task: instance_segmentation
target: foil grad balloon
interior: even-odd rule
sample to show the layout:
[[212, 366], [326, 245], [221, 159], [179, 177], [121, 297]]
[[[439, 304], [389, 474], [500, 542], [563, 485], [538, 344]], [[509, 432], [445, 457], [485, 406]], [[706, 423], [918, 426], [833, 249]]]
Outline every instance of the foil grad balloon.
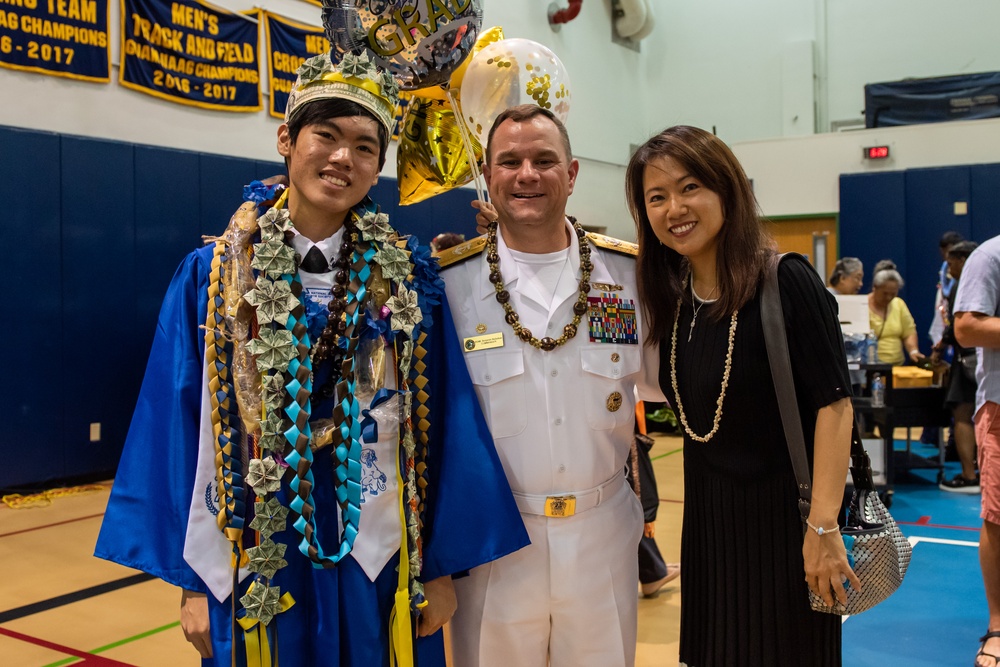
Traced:
[[327, 35], [331, 42], [331, 59], [338, 63], [345, 53], [359, 53], [367, 49], [376, 63], [390, 72], [405, 91], [448, 82], [451, 74], [472, 50], [482, 24], [481, 0], [323, 0], [323, 20]]
[[487, 46], [475, 55], [465, 72], [461, 87], [461, 104], [463, 115], [472, 133], [485, 145], [490, 127], [497, 116], [507, 108], [522, 104], [534, 104], [551, 111], [564, 123], [568, 116], [571, 100], [571, 91], [568, 74], [562, 63], [552, 51], [543, 45], [530, 40], [516, 38], [503, 40]]
[[[472, 181], [472, 173], [467, 153], [463, 145], [455, 114], [449, 101], [416, 97], [410, 102], [399, 138], [397, 153], [397, 173], [401, 205], [413, 204]], [[482, 149], [474, 139], [473, 148], [477, 159], [481, 159]]]

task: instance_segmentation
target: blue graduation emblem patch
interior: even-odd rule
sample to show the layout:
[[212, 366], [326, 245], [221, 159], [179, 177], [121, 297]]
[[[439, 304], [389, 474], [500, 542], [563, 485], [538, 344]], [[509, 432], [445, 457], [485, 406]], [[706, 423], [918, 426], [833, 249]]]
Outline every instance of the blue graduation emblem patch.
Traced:
[[589, 332], [591, 342], [626, 344], [638, 344], [638, 339], [635, 303], [630, 299], [623, 299], [603, 292], [599, 297], [588, 297]]

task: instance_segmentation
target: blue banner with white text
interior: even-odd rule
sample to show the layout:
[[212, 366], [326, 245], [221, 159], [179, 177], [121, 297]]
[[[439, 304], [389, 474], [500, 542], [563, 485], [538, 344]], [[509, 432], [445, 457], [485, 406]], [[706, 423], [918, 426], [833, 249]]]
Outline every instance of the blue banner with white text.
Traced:
[[283, 118], [289, 95], [296, 78], [296, 71], [305, 59], [329, 51], [330, 45], [322, 27], [306, 25], [269, 12], [264, 12], [265, 34], [267, 50], [270, 99], [269, 114], [275, 117]]
[[109, 0], [0, 0], [0, 67], [94, 82], [110, 82], [110, 68]]
[[865, 107], [866, 127], [871, 128], [960, 120], [1000, 117], [1000, 71], [973, 74], [916, 79], [865, 85]]
[[259, 68], [258, 9], [239, 14], [224, 11], [195, 0], [121, 0], [121, 62], [119, 80], [123, 86], [166, 100], [207, 109], [250, 112], [262, 109]]

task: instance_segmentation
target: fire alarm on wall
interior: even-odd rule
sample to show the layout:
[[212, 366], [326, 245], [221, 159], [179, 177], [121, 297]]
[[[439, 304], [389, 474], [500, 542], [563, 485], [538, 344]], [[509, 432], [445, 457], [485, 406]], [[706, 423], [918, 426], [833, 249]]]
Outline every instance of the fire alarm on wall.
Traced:
[[889, 146], [885, 145], [880, 146], [864, 147], [863, 149], [863, 154], [865, 159], [874, 160], [887, 159], [890, 154]]

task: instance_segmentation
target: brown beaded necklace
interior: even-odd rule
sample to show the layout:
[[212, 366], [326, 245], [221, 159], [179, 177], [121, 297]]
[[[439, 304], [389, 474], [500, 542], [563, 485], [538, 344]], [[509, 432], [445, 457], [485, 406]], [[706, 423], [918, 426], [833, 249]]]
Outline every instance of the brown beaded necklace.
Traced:
[[496, 299], [505, 312], [505, 320], [512, 328], [520, 340], [538, 349], [545, 351], [551, 351], [571, 340], [576, 335], [581, 318], [588, 311], [587, 296], [591, 288], [590, 277], [593, 266], [590, 257], [591, 251], [585, 231], [575, 218], [569, 217], [578, 238], [579, 244], [581, 275], [577, 300], [573, 307], [574, 316], [571, 322], [563, 328], [563, 334], [557, 338], [546, 337], [541, 339], [534, 337], [531, 331], [520, 324], [519, 316], [510, 303], [511, 296], [504, 286], [504, 281], [499, 266], [500, 260], [497, 248], [497, 232], [498, 224], [495, 220], [487, 229], [487, 260], [490, 271], [489, 279], [496, 291]]
[[337, 343], [338, 338], [345, 333], [347, 324], [344, 316], [347, 306], [347, 285], [349, 280], [350, 258], [354, 248], [354, 242], [357, 237], [357, 230], [349, 213], [344, 225], [344, 236], [336, 259], [333, 263], [333, 267], [336, 272], [334, 276], [334, 284], [331, 289], [332, 298], [326, 306], [329, 312], [327, 323], [313, 347], [311, 360], [314, 367], [325, 360], [331, 360], [334, 371], [323, 386], [313, 392], [316, 399], [332, 397], [334, 391], [345, 352]]

